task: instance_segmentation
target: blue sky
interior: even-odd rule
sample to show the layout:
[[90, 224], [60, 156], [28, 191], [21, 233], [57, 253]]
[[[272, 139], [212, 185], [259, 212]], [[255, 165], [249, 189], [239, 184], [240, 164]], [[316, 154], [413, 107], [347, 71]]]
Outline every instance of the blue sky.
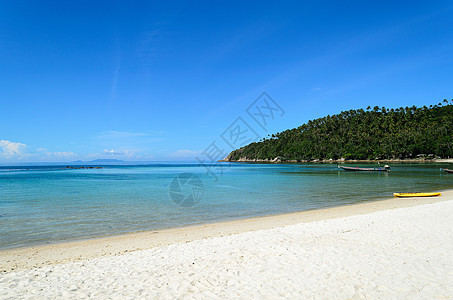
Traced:
[[[449, 1], [341, 1], [227, 1], [214, 3], [209, 1], [79, 1], [1, 1], [0, 9], [0, 162], [87, 160], [101, 158], [113, 158], [125, 160], [192, 160], [203, 155], [213, 142], [226, 153], [232, 150], [220, 137], [239, 116], [260, 136], [299, 126], [309, 120], [345, 110], [376, 105], [390, 107], [434, 104], [445, 98], [453, 99], [453, 4]], [[263, 130], [245, 111], [263, 92], [267, 92], [286, 113], [270, 120]]]

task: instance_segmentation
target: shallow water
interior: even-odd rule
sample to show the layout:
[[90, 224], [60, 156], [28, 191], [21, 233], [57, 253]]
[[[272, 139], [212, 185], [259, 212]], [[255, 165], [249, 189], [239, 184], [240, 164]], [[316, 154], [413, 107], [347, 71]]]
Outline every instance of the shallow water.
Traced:
[[[165, 163], [161, 164], [126, 165], [106, 165], [99, 169], [67, 169], [63, 166], [30, 166], [0, 167], [0, 249], [89, 238], [98, 236], [187, 225], [290, 212], [369, 201], [391, 197], [393, 192], [423, 192], [443, 190], [453, 188], [453, 174], [446, 174], [439, 171], [445, 164], [392, 164], [391, 172], [348, 172], [338, 169], [336, 164], [235, 164], [209, 165]], [[366, 163], [359, 166], [374, 166]]]

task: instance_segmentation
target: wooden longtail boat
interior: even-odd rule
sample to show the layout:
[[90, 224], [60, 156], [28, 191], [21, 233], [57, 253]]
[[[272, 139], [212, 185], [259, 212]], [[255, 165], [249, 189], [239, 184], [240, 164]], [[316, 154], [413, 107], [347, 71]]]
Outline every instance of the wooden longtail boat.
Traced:
[[447, 169], [443, 169], [441, 168], [440, 170], [445, 172], [448, 173], [453, 173], [453, 170]]
[[338, 168], [340, 168], [346, 171], [379, 171], [388, 172], [390, 171], [390, 167], [387, 165], [385, 165], [384, 168], [378, 167], [380, 168], [370, 168], [352, 167], [342, 166], [338, 166]]
[[430, 193], [394, 193], [393, 195], [396, 197], [430, 197], [441, 196], [441, 193], [439, 192], [434, 192]]

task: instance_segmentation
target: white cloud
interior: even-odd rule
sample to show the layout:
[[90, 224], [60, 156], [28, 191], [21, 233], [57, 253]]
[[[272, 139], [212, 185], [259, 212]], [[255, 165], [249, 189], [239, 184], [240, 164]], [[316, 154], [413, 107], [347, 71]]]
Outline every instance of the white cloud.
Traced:
[[0, 157], [9, 159], [12, 158], [22, 159], [23, 157], [27, 152], [27, 145], [21, 143], [8, 141], [9, 140], [0, 140]]
[[12, 162], [17, 161], [31, 161], [35, 162], [42, 161], [61, 161], [65, 160], [72, 159], [78, 155], [73, 152], [68, 151], [54, 152], [50, 152], [45, 148], [41, 147], [36, 149], [32, 149], [25, 144], [17, 142], [13, 142], [6, 140], [0, 140], [0, 159]]
[[104, 149], [104, 155], [115, 155], [129, 157], [133, 157], [134, 155], [134, 153], [126, 149], [126, 150]]
[[[121, 147], [115, 148], [104, 148], [104, 150], [97, 153], [84, 154], [76, 153], [69, 151], [50, 151], [44, 147], [32, 148], [23, 143], [6, 140], [0, 140], [0, 161], [4, 162], [6, 161], [13, 162], [17, 161], [40, 162], [59, 162], [75, 160], [87, 160], [101, 158], [113, 158], [129, 160], [152, 160], [154, 157], [144, 152], [144, 149], [132, 146], [125, 148]], [[130, 137], [148, 135], [147, 134], [124, 132], [107, 132], [112, 136], [118, 137], [120, 139]]]

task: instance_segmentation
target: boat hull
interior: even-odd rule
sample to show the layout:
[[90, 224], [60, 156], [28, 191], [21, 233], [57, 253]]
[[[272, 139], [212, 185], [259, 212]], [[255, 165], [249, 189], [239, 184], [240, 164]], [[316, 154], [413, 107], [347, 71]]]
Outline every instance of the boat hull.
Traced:
[[432, 193], [394, 193], [393, 195], [396, 197], [432, 197], [441, 196], [441, 193], [439, 192], [434, 193], [434, 192]]
[[346, 171], [373, 171], [384, 172], [388, 172], [389, 170], [390, 169], [382, 168], [366, 168], [354, 167], [338, 166], [340, 168]]

